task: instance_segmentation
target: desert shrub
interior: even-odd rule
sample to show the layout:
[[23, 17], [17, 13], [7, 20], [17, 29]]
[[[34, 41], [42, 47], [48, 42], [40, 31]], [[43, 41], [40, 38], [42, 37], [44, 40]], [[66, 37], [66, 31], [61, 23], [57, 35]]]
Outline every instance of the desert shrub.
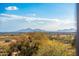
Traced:
[[[11, 38], [13, 38], [10, 40], [15, 39], [17, 41], [14, 43], [10, 43], [12, 44], [8, 46], [6, 45], [4, 46], [1, 44], [2, 49], [7, 53], [8, 53], [9, 57], [10, 56], [15, 52], [16, 52], [18, 56], [69, 56], [76, 55], [75, 52], [75, 43], [74, 42], [75, 40], [71, 38], [73, 36], [62, 37], [56, 36], [58, 37], [53, 38], [50, 36], [49, 35], [49, 34], [41, 32], [35, 32], [33, 33], [34, 32], [30, 33], [24, 34], [26, 33], [22, 34], [20, 34], [16, 36], [17, 35], [13, 36], [8, 36], [8, 39]], [[8, 44], [9, 42], [9, 40], [7, 40], [6, 41]], [[19, 54], [18, 52], [19, 50]]]

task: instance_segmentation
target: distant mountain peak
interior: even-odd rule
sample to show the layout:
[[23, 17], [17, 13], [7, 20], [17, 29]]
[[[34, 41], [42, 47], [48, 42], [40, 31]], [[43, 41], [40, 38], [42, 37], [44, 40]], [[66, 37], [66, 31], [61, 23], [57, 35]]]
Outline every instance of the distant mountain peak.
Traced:
[[44, 30], [38, 29], [34, 29], [28, 28], [26, 29], [22, 29], [15, 32], [46, 32]]

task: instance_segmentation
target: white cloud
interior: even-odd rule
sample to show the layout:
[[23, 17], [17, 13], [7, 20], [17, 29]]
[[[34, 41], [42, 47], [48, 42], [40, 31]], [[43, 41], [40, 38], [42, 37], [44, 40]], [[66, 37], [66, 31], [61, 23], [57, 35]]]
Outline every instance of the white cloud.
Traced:
[[[3, 16], [3, 18], [8, 18], [8, 21], [10, 19], [10, 20], [21, 19], [22, 18], [23, 19], [25, 17], [16, 15], [10, 14], [2, 14], [4, 13], [0, 14], [0, 16]], [[9, 18], [13, 18], [11, 19]]]
[[4, 9], [8, 10], [17, 10], [19, 9], [15, 6], [9, 6]]
[[[6, 21], [6, 22], [9, 22], [9, 19], [11, 21], [12, 20], [13, 21], [14, 20], [15, 21], [15, 20], [18, 20], [19, 23], [22, 20], [24, 23], [22, 23], [22, 27], [20, 27], [21, 29], [29, 27], [29, 28], [34, 28], [34, 29], [50, 30], [50, 31], [62, 30], [62, 29], [71, 29], [72, 28], [76, 29], [76, 20], [73, 19], [72, 21], [71, 19], [50, 19], [50, 18], [40, 18], [40, 17], [37, 18], [37, 17], [16, 16], [18, 15], [0, 14], [1, 15], [5, 17], [2, 17], [0, 16], [0, 20], [1, 20], [5, 22]], [[27, 22], [29, 23], [27, 24]], [[19, 24], [20, 26], [21, 24]], [[36, 24], [35, 26], [34, 24]], [[4, 24], [5, 24], [5, 23]], [[29, 24], [29, 25], [28, 25]], [[7, 26], [6, 27], [7, 27]], [[23, 26], [24, 26], [24, 27]], [[18, 28], [18, 27], [17, 28]]]

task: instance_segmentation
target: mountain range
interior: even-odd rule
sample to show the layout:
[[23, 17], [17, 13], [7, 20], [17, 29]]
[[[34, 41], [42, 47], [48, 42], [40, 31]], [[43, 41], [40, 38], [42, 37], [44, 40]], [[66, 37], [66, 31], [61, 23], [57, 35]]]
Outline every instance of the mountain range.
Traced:
[[38, 29], [34, 29], [28, 28], [26, 29], [22, 29], [15, 32], [75, 32], [76, 30], [72, 28], [73, 29], [65, 29], [54, 31], [49, 31]]
[[58, 32], [76, 32], [76, 29], [70, 28], [72, 29], [68, 29], [58, 30]]
[[34, 29], [29, 28], [25, 29], [22, 29], [15, 32], [47, 32], [44, 30], [38, 29]]

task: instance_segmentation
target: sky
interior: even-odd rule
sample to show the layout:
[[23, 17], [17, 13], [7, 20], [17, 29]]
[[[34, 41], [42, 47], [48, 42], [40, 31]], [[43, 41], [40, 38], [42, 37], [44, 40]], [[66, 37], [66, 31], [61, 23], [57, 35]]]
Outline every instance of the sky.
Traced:
[[76, 5], [74, 4], [62, 3], [64, 4], [60, 3], [0, 3], [0, 32], [8, 32], [17, 31], [23, 29], [31, 28], [32, 29], [39, 29], [49, 31], [54, 31], [68, 29], [73, 29], [74, 32], [76, 29], [76, 20], [75, 15], [76, 9]]

